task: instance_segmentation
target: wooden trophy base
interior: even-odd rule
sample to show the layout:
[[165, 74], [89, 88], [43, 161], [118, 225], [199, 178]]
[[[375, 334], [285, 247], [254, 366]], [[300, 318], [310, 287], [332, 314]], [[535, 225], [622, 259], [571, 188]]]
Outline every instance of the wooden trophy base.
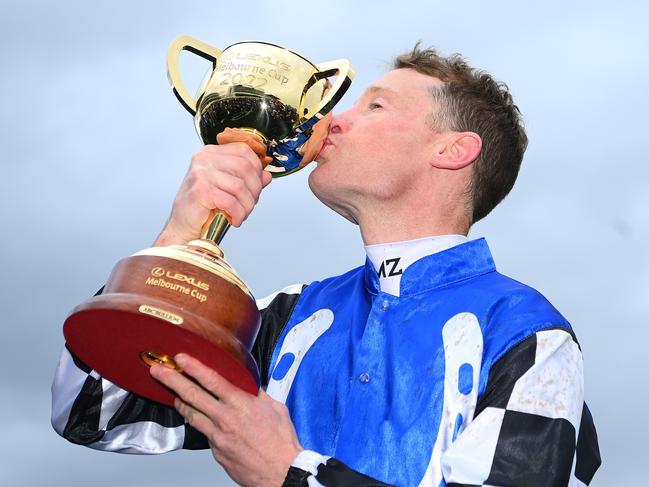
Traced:
[[68, 345], [74, 354], [108, 380], [129, 391], [169, 406], [173, 405], [174, 394], [150, 376], [149, 367], [156, 362], [180, 370], [173, 360], [174, 355], [182, 352], [193, 356], [243, 390], [256, 395], [260, 386], [257, 366], [249, 351], [259, 329], [260, 316], [254, 300], [245, 285], [222, 257], [222, 252], [213, 244], [200, 240], [184, 246], [149, 248], [117, 263], [101, 295], [91, 298], [74, 309], [65, 321], [64, 334]]

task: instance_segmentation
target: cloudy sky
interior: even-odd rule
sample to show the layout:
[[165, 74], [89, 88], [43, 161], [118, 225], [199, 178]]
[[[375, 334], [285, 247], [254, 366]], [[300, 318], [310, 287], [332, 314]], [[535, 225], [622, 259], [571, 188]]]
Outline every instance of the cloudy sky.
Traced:
[[[49, 388], [62, 343], [61, 325], [69, 310], [100, 287], [117, 260], [149, 245], [161, 228], [192, 154], [200, 147], [191, 119], [172, 94], [165, 75], [166, 50], [173, 37], [186, 33], [221, 48], [239, 40], [260, 39], [292, 47], [316, 63], [347, 56], [356, 68], [357, 78], [339, 108], [347, 108], [365, 87], [384, 71], [391, 58], [420, 40], [447, 53], [457, 52], [508, 83], [525, 117], [531, 143], [516, 187], [506, 201], [471, 234], [488, 238], [501, 272], [536, 286], [572, 321], [584, 351], [587, 397], [598, 427], [604, 464], [592, 485], [641, 485], [649, 430], [644, 417], [649, 396], [646, 368], [649, 303], [648, 157], [646, 151], [649, 106], [646, 26], [649, 10], [643, 2], [401, 1], [397, 2], [193, 1], [120, 1], [105, 2], [4, 0], [0, 6], [0, 139], [2, 143], [0, 194], [2, 330], [0, 480], [1, 485], [137, 486], [153, 481], [157, 486], [186, 485], [199, 486], [230, 485], [208, 452], [181, 452], [155, 458], [103, 453], [68, 444], [49, 427]], [[363, 262], [362, 244], [357, 229], [321, 205], [306, 187], [307, 171], [273, 183], [262, 196], [259, 207], [241, 229], [229, 232], [223, 246], [230, 260], [259, 297], [292, 282], [306, 282], [346, 270]], [[189, 55], [182, 60], [189, 84], [198, 82], [206, 66]]]

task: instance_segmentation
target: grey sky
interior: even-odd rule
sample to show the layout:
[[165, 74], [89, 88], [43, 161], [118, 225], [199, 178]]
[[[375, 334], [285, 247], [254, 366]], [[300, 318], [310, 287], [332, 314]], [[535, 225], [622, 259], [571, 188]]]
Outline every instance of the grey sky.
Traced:
[[[487, 236], [501, 272], [536, 286], [572, 321], [585, 355], [586, 395], [598, 428], [604, 464], [592, 485], [642, 485], [648, 428], [643, 417], [649, 394], [645, 366], [649, 301], [648, 157], [646, 151], [649, 106], [646, 26], [649, 8], [642, 2], [402, 1], [398, 2], [193, 1], [91, 2], [3, 2], [0, 6], [0, 139], [2, 143], [0, 190], [1, 259], [4, 277], [0, 285], [4, 343], [0, 385], [3, 440], [0, 444], [0, 485], [84, 485], [91, 477], [93, 486], [132, 485], [228, 485], [208, 452], [181, 452], [158, 457], [137, 457], [96, 452], [64, 442], [49, 427], [49, 387], [63, 341], [60, 327], [68, 311], [102, 285], [117, 260], [151, 244], [162, 225], [193, 152], [201, 147], [190, 118], [171, 93], [165, 74], [166, 48], [175, 36], [186, 33], [219, 47], [244, 39], [260, 39], [288, 46], [317, 63], [346, 56], [356, 67], [357, 78], [338, 109], [345, 109], [387, 66], [392, 56], [410, 48], [418, 39], [447, 53], [456, 52], [508, 83], [525, 117], [530, 144], [516, 188], [503, 204], [471, 233]], [[259, 207], [241, 229], [231, 231], [223, 242], [227, 257], [259, 297], [293, 282], [306, 282], [341, 272], [362, 263], [364, 256], [358, 230], [320, 204], [306, 187], [307, 171], [275, 182], [263, 193]], [[198, 81], [205, 65], [188, 57], [182, 59], [190, 80]]]

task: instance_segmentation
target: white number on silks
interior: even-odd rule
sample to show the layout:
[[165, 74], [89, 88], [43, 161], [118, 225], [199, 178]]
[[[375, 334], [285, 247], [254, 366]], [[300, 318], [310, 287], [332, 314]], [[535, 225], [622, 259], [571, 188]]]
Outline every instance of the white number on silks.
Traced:
[[466, 312], [457, 314], [447, 321], [442, 330], [445, 358], [444, 398], [438, 433], [427, 470], [419, 485], [421, 487], [438, 487], [442, 481], [441, 458], [443, 453], [472, 420], [477, 399], [479, 383], [479, 374], [481, 365], [483, 348], [483, 338], [477, 317], [471, 313]]
[[295, 326], [289, 331], [285, 338], [281, 348], [266, 391], [271, 397], [280, 402], [285, 403], [297, 371], [305, 355], [318, 338], [331, 326], [334, 320], [334, 315], [331, 310], [325, 308], [317, 311], [308, 318]]

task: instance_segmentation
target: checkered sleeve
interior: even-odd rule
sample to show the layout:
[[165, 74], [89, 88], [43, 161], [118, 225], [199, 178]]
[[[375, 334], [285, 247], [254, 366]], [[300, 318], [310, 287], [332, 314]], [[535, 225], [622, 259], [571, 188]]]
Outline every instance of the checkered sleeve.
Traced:
[[501, 357], [490, 369], [486, 390], [477, 403], [474, 419], [442, 456], [442, 471], [447, 487], [505, 486], [538, 487], [581, 487], [589, 484], [601, 462], [594, 423], [583, 397], [583, 364], [581, 351], [572, 331], [561, 328], [541, 330], [518, 344]]
[[[190, 426], [175, 409], [146, 399], [122, 389], [101, 376], [77, 358], [66, 346], [61, 356], [52, 385], [52, 424], [55, 431], [71, 442], [87, 446], [96, 449], [123, 453], [154, 454], [181, 449], [204, 449], [209, 447], [207, 440], [202, 434]], [[258, 364], [265, 380], [272, 350], [305, 285], [294, 285], [257, 302], [262, 318], [261, 330], [253, 346], [252, 353]]]
[[390, 485], [371, 478], [352, 469], [337, 459], [308, 450], [304, 450], [294, 460], [289, 470], [282, 487], [391, 487]]

